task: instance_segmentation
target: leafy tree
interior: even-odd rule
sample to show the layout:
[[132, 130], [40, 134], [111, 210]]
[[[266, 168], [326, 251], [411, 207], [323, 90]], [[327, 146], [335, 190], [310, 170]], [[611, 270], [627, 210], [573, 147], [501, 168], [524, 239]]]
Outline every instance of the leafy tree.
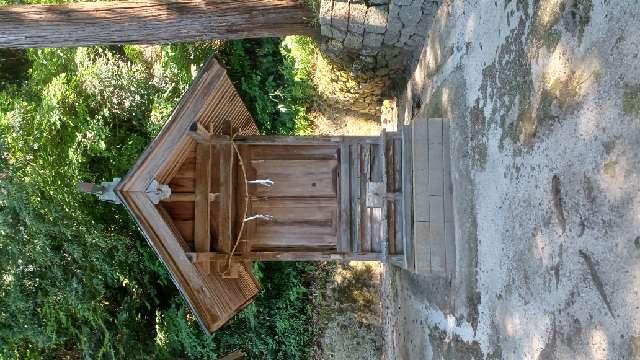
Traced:
[[248, 308], [212, 337], [204, 335], [165, 270], [122, 207], [103, 203], [76, 190], [78, 181], [99, 182], [125, 173], [162, 126], [206, 58], [214, 52], [229, 69], [229, 73], [265, 133], [292, 133], [304, 129], [307, 123], [305, 109], [313, 93], [309, 79], [298, 77], [296, 65], [277, 39], [244, 42], [185, 44], [149, 48], [136, 46], [27, 50], [13, 66], [0, 65], [0, 359], [75, 358], [210, 358], [239, 348], [260, 359], [289, 359], [304, 358], [309, 340], [308, 321], [310, 312], [307, 290], [316, 267], [308, 264], [255, 264], [256, 275], [264, 279], [265, 291]]

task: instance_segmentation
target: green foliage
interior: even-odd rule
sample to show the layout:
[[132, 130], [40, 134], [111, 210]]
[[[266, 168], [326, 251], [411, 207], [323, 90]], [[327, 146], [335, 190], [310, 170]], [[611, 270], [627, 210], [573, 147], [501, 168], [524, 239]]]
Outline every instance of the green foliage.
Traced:
[[12, 85], [20, 84], [26, 77], [29, 65], [29, 61], [25, 51], [13, 49], [0, 49], [0, 91]]
[[[307, 290], [314, 278], [315, 267], [308, 264], [256, 264], [255, 271], [265, 288], [255, 302], [212, 337], [204, 335], [165, 270], [122, 207], [102, 203], [77, 191], [76, 184], [81, 181], [99, 182], [125, 173], [165, 122], [206, 58], [213, 52], [229, 69], [229, 74], [264, 132], [293, 134], [308, 127], [306, 111], [314, 93], [306, 68], [296, 57], [302, 49], [297, 42], [282, 47], [277, 39], [215, 43], [181, 44], [150, 48], [137, 46], [28, 50], [16, 66], [0, 67], [0, 97], [0, 359], [75, 358], [164, 358], [215, 359], [218, 355], [240, 349], [257, 359], [304, 359], [310, 338], [308, 319], [311, 313]], [[14, 68], [19, 76], [11, 78]]]
[[310, 122], [305, 111], [314, 95], [314, 88], [310, 78], [299, 76], [296, 70], [295, 61], [288, 53], [289, 49], [284, 45], [281, 51], [280, 39], [271, 38], [237, 41], [231, 41], [224, 44], [218, 49], [219, 58], [227, 70], [257, 123], [262, 133], [269, 134], [293, 134], [306, 132], [309, 127]]

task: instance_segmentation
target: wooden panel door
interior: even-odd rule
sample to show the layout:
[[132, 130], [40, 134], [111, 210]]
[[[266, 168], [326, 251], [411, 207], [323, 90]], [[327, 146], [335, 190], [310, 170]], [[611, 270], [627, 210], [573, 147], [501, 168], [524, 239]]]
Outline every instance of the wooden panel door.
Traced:
[[335, 251], [337, 247], [338, 229], [338, 146], [332, 143], [327, 145], [297, 145], [293, 144], [273, 145], [245, 145], [243, 151], [248, 180], [270, 180], [274, 183], [270, 187], [253, 184], [249, 186], [250, 200], [248, 216], [259, 214], [270, 215], [274, 220], [255, 220], [246, 224], [246, 238], [250, 243], [251, 251]]

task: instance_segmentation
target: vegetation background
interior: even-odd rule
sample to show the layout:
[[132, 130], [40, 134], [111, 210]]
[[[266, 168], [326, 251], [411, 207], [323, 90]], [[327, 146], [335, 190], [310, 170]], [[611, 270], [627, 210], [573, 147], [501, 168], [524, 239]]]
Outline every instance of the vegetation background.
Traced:
[[310, 73], [316, 47], [309, 38], [291, 37], [284, 39], [268, 39], [155, 46], [115, 46], [69, 49], [0, 50], [0, 359], [196, 358], [211, 359], [242, 348], [252, 359], [305, 359], [318, 330], [312, 326], [313, 303], [323, 294], [322, 281], [332, 274], [322, 266], [305, 263], [256, 264], [254, 271], [265, 287], [258, 299], [212, 337], [204, 336], [165, 270], [122, 207], [102, 203], [77, 191], [78, 181], [100, 182], [124, 174], [160, 129], [205, 60], [213, 53], [225, 67], [264, 134], [299, 134], [311, 131], [307, 110], [316, 96]]

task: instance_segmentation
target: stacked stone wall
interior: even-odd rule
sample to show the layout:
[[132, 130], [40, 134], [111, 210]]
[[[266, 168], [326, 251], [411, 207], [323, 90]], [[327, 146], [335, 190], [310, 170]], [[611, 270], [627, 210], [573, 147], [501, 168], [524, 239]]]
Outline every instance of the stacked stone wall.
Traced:
[[414, 50], [422, 47], [426, 35], [440, 3], [438, 0], [322, 0], [319, 17], [323, 39], [322, 48], [327, 57], [353, 75], [367, 91], [354, 105], [364, 112], [379, 114], [383, 92], [401, 75]]

